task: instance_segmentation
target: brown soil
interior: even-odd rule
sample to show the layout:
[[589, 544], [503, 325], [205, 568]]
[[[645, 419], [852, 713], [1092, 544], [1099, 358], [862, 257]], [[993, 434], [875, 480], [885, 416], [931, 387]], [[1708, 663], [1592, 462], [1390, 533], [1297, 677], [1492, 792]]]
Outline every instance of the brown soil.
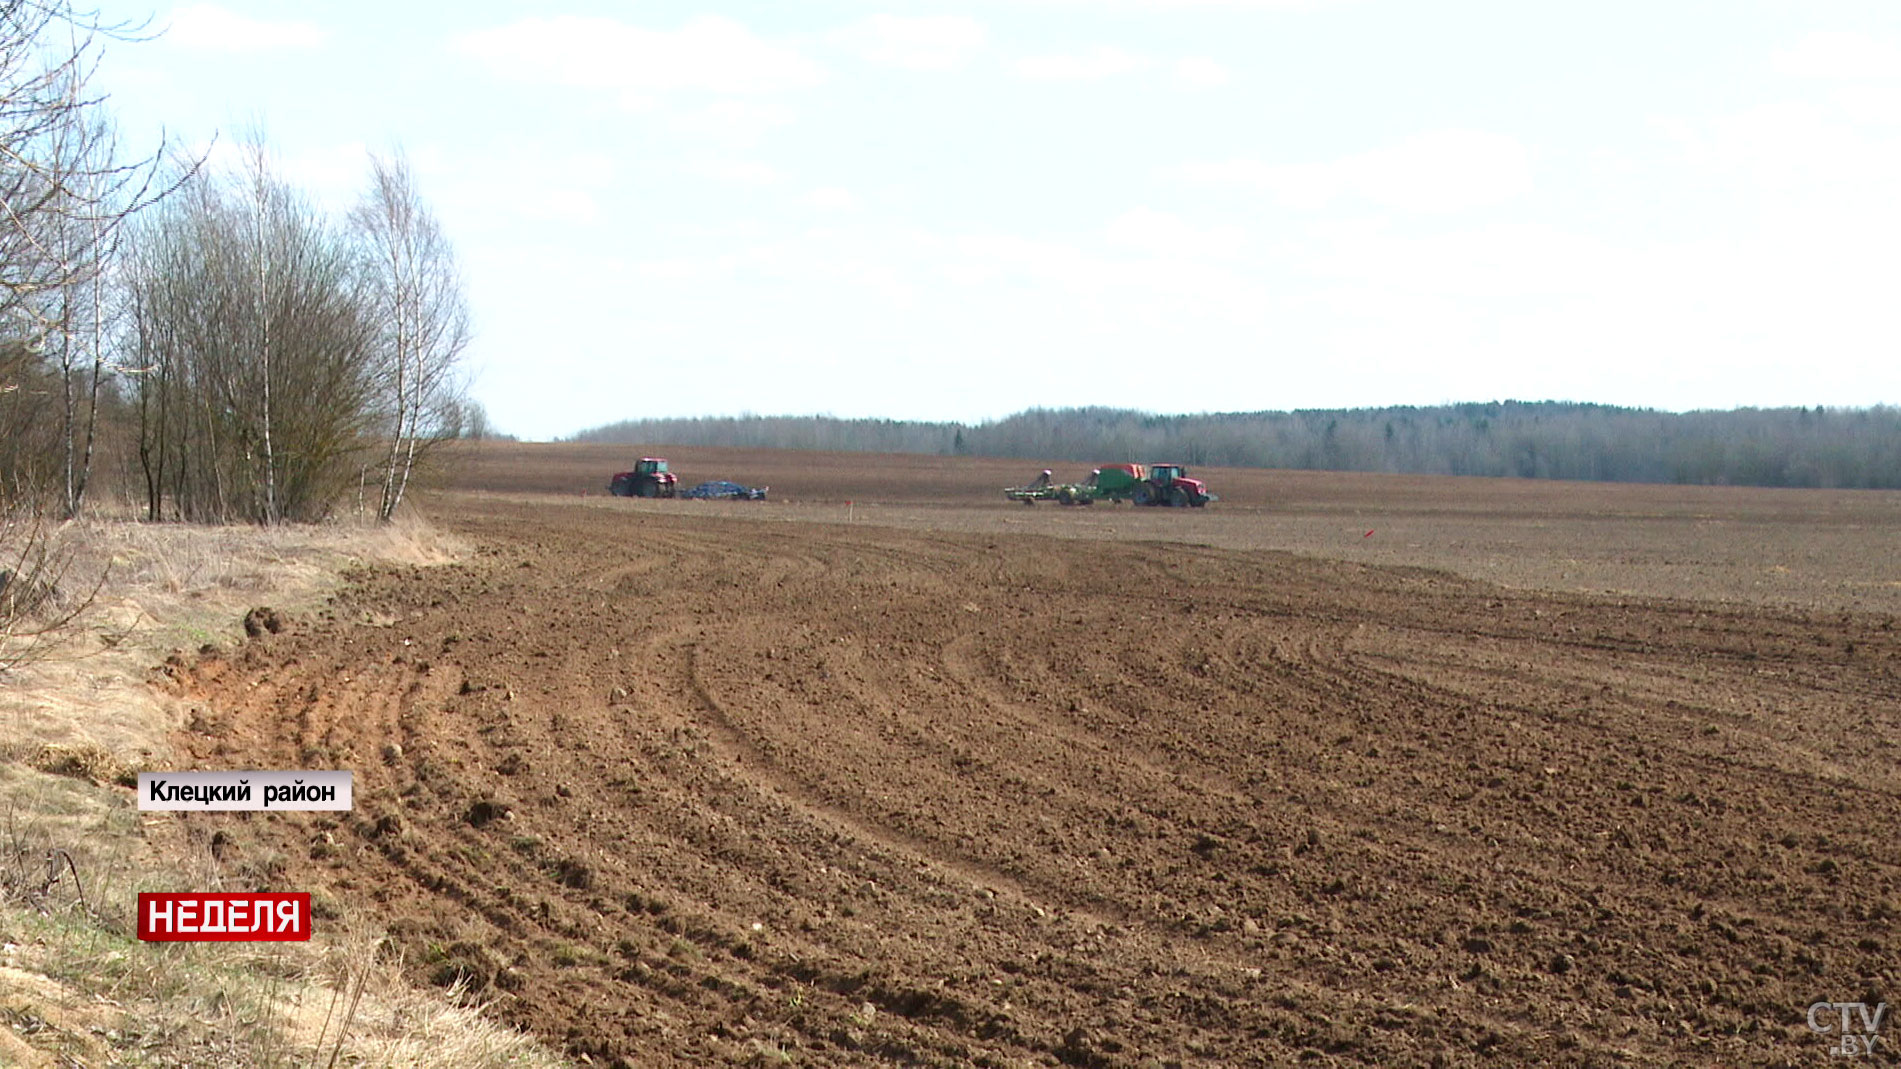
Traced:
[[[1901, 917], [1901, 640], [1893, 615], [1895, 497], [1256, 473], [1204, 473], [1225, 500], [1205, 511], [1021, 508], [995, 494], [1042, 464], [672, 450], [676, 467], [775, 487], [765, 505], [627, 501], [597, 496], [624, 449], [487, 448], [428, 509], [478, 550], [455, 566], [364, 571], [320, 614], [170, 670], [197, 712], [183, 744], [202, 768], [335, 767], [358, 771], [355, 813], [192, 818], [231, 871], [318, 893], [327, 913], [365, 909], [389, 925], [423, 979], [465, 983], [498, 1014], [600, 1064], [1008, 1065], [1821, 1064], [1829, 1043], [1803, 1017], [1813, 1001], [1898, 1002], [1895, 924]], [[1787, 588], [1750, 584], [1765, 558], [1819, 541], [1865, 547], [1862, 557], [1789, 558]], [[1536, 537], [1470, 540], [1500, 526]]]

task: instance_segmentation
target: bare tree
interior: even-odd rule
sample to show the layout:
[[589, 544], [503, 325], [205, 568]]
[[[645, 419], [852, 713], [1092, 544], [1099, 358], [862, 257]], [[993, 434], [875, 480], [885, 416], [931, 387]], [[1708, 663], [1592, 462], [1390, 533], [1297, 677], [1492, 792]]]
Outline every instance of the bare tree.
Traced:
[[63, 514], [74, 517], [84, 504], [97, 437], [100, 394], [109, 370], [105, 343], [105, 276], [128, 220], [167, 192], [156, 182], [158, 155], [125, 162], [100, 100], [88, 93], [98, 37], [124, 38], [125, 27], [103, 27], [65, 4], [30, 0], [0, 0], [0, 338], [15, 340], [56, 369], [58, 380], [58, 496]]
[[452, 247], [418, 194], [408, 161], [400, 152], [390, 158], [371, 154], [372, 182], [350, 219], [366, 250], [369, 300], [378, 329], [376, 366], [387, 445], [382, 461], [379, 517], [387, 522], [400, 504], [418, 460], [433, 444], [460, 436], [463, 410], [458, 373], [459, 357], [469, 341], [468, 317], [462, 283]]
[[78, 516], [86, 500], [99, 433], [99, 401], [114, 368], [107, 346], [111, 302], [107, 282], [131, 213], [149, 205], [154, 190], [149, 170], [127, 171], [116, 166], [117, 144], [110, 122], [101, 115], [75, 115], [73, 123], [59, 132], [48, 161], [64, 191], [56, 201], [59, 210], [46, 221], [46, 244], [67, 268], [66, 278], [35, 302], [43, 334], [40, 344], [58, 373], [60, 384], [60, 506], [67, 517]]
[[84, 609], [91, 595], [70, 590], [71, 545], [61, 545], [47, 517], [53, 500], [68, 518], [78, 513], [85, 499], [98, 423], [100, 390], [106, 377], [103, 279], [126, 221], [164, 193], [153, 185], [157, 158], [121, 163], [101, 102], [87, 90], [99, 36], [125, 38], [124, 27], [105, 27], [60, 0], [0, 0], [0, 673], [47, 648], [47, 641]]
[[237, 172], [201, 172], [141, 227], [128, 278], [130, 349], [149, 371], [137, 377], [140, 447], [149, 518], [270, 523], [321, 518], [352, 484], [372, 413], [374, 333], [353, 246], [273, 171], [261, 141], [252, 142]]

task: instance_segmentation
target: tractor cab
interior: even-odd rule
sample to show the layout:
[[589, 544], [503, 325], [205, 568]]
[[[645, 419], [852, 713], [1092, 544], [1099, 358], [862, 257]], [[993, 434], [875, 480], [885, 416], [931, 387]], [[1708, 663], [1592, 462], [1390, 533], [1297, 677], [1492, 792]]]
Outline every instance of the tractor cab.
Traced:
[[1149, 466], [1149, 480], [1160, 486], [1167, 487], [1185, 475], [1185, 470], [1181, 465], [1165, 464]]
[[668, 473], [668, 460], [648, 457], [639, 459], [633, 473], [638, 476], [647, 476]]

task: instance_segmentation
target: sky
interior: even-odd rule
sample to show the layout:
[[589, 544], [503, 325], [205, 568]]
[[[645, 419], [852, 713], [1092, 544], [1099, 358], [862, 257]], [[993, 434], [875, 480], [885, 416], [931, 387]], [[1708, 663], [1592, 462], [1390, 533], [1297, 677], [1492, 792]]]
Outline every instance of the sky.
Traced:
[[474, 322], [470, 389], [499, 431], [545, 440], [622, 419], [755, 413], [984, 421], [1036, 406], [1104, 405], [1170, 413], [1564, 399], [1667, 409], [1901, 404], [1901, 5], [1888, 0], [1597, 0], [1589, 4], [1415, 0], [812, 0], [707, 4], [593, 0], [436, 4], [247, 0], [154, 7], [110, 0], [105, 20], [150, 24], [152, 39], [110, 43], [94, 76], [130, 145], [232, 146], [242, 130], [262, 129], [283, 175], [340, 218], [367, 184], [369, 152], [403, 151], [458, 254]]

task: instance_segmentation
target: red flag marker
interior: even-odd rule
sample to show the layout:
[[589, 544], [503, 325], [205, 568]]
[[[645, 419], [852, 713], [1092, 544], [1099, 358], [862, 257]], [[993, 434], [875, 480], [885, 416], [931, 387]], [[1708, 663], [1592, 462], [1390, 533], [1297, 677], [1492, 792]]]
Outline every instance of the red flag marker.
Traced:
[[1368, 530], [1362, 538], [1370, 538], [1374, 534], [1374, 530]]

